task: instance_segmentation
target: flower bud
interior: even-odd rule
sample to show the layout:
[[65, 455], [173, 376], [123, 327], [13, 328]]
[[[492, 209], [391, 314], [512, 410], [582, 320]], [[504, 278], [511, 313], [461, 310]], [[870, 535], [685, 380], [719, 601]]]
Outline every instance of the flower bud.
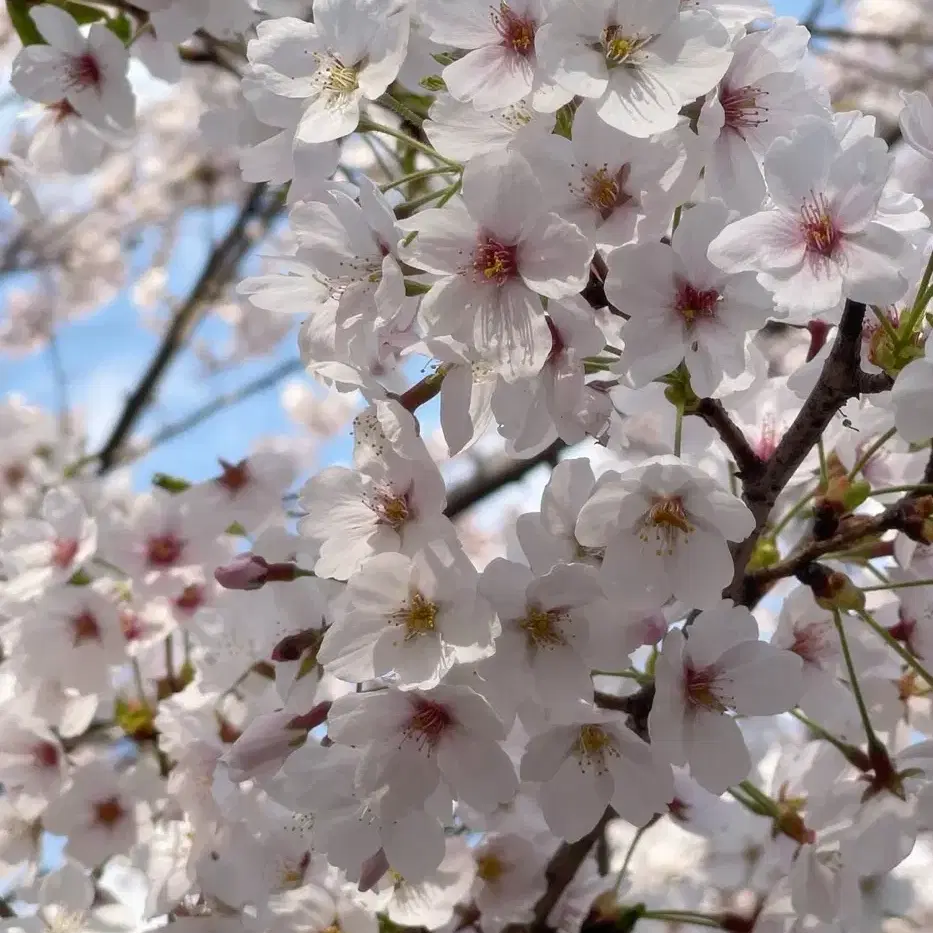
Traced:
[[254, 778], [268, 778], [273, 776], [292, 752], [306, 740], [308, 729], [295, 726], [296, 716], [292, 711], [279, 710], [275, 712], [258, 716], [245, 729], [221, 759], [227, 765], [232, 781], [239, 782]]
[[840, 572], [829, 570], [818, 563], [812, 563], [798, 571], [797, 576], [801, 583], [810, 587], [818, 604], [824, 609], [846, 611], [865, 609], [865, 594], [853, 584], [849, 577]]
[[214, 574], [215, 578], [220, 585], [227, 589], [236, 590], [253, 590], [261, 588], [269, 578], [269, 564], [261, 557], [250, 552], [237, 555], [230, 563], [215, 569]]

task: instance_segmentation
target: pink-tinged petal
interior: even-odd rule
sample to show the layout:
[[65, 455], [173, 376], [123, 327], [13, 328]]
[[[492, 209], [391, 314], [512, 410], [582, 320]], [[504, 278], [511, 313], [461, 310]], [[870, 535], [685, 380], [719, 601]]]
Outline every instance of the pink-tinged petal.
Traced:
[[612, 252], [608, 261], [608, 273], [605, 283], [606, 297], [618, 308], [629, 314], [633, 320], [652, 312], [656, 313], [669, 310], [676, 291], [675, 280], [675, 253], [670, 247], [660, 243], [646, 243], [633, 246], [626, 246]]
[[437, 752], [438, 764], [445, 779], [458, 798], [466, 804], [487, 814], [513, 799], [518, 786], [518, 781], [510, 758], [499, 745], [466, 736], [458, 735], [448, 742], [442, 742]]
[[604, 588], [625, 593], [633, 608], [655, 607], [664, 603], [673, 593], [674, 581], [671, 577], [671, 570], [663, 553], [659, 553], [659, 547], [653, 536], [643, 541], [637, 529], [624, 529], [610, 539], [606, 548], [601, 572], [606, 584]]
[[485, 111], [495, 110], [516, 103], [531, 91], [533, 72], [531, 61], [515, 54], [500, 43], [476, 49], [444, 69], [443, 76], [450, 94], [459, 101], [471, 101], [476, 110]]
[[843, 246], [843, 265], [844, 287], [846, 295], [853, 300], [870, 304], [885, 305], [892, 304], [906, 293], [907, 281], [901, 271], [900, 257], [906, 251], [906, 242], [902, 235], [879, 223], [870, 223], [862, 233], [845, 238]]
[[727, 788], [744, 780], [751, 770], [751, 759], [738, 723], [727, 715], [714, 712], [698, 711], [688, 718], [685, 728], [685, 744], [691, 775], [704, 788], [717, 795], [723, 793]]
[[770, 210], [757, 213], [728, 225], [710, 244], [708, 257], [713, 264], [727, 273], [789, 269], [795, 268], [803, 262], [806, 251], [806, 245], [797, 220], [791, 215], [778, 210]]
[[[651, 747], [636, 736], [632, 735], [620, 747], [621, 754], [608, 757], [607, 765], [614, 779], [615, 791], [612, 799], [613, 804], [620, 816], [637, 826], [643, 826], [655, 813], [666, 813], [668, 804], [675, 798], [673, 775], [669, 763], [660, 760]], [[618, 728], [617, 732], [625, 737], [626, 731]]]
[[751, 716], [774, 715], [786, 711], [796, 705], [801, 693], [801, 672], [802, 662], [798, 655], [759, 641], [745, 641], [731, 647], [719, 659], [716, 666], [720, 673], [717, 679], [717, 689], [721, 684], [723, 696], [739, 714]]
[[543, 25], [536, 33], [535, 43], [538, 63], [542, 71], [552, 76], [559, 86], [576, 95], [591, 98], [597, 98], [603, 95], [608, 85], [609, 77], [604, 56], [597, 50], [592, 49], [581, 36], [570, 37], [562, 23], [552, 23]]
[[721, 600], [718, 604], [700, 613], [691, 628], [687, 650], [693, 666], [698, 669], [708, 667], [718, 662], [719, 657], [738, 643], [751, 641], [757, 644], [758, 632], [757, 623], [748, 609], [743, 606], [736, 606], [729, 600]]
[[76, 22], [68, 13], [56, 6], [46, 3], [33, 7], [28, 13], [36, 25], [40, 33], [53, 48], [66, 52], [72, 55], [80, 55], [86, 48], [85, 42]]
[[538, 800], [551, 832], [557, 836], [570, 842], [580, 839], [595, 826], [601, 817], [612, 795], [614, 786], [612, 777], [609, 772], [595, 766], [583, 767], [575, 757], [568, 757], [552, 780], [541, 786], [538, 792]]
[[577, 726], [566, 726], [551, 729], [528, 740], [521, 762], [520, 773], [521, 781], [540, 782], [549, 781], [554, 777], [568, 755], [574, 743], [579, 738], [579, 730]]
[[900, 127], [905, 141], [926, 158], [933, 160], [933, 104], [925, 93], [920, 90], [908, 93], [902, 93], [904, 106], [899, 118]]
[[674, 595], [686, 605], [702, 609], [719, 603], [722, 589], [730, 583], [734, 572], [734, 563], [726, 541], [721, 534], [696, 526], [689, 535], [681, 536], [674, 548], [674, 552], [668, 564]]
[[523, 233], [517, 256], [519, 274], [528, 286], [537, 293], [553, 299], [560, 299], [579, 292], [586, 283], [594, 248], [576, 226], [551, 213], [547, 215]]
[[771, 199], [777, 206], [790, 212], [796, 212], [804, 202], [813, 197], [813, 192], [825, 192], [831, 166], [840, 153], [840, 148], [834, 134], [831, 121], [814, 117], [802, 120], [791, 137], [779, 137], [769, 148], [763, 164], [764, 172]]
[[540, 703], [550, 710], [562, 710], [568, 712], [579, 708], [582, 701], [589, 701], [592, 697], [593, 689], [589, 667], [572, 646], [559, 645], [552, 647], [544, 647], [537, 650], [531, 665], [537, 694]]
[[416, 810], [393, 822], [383, 824], [381, 834], [382, 844], [391, 867], [409, 882], [414, 883], [435, 871], [443, 859], [446, 849], [443, 827], [437, 819], [422, 810]]
[[511, 150], [501, 150], [471, 159], [463, 173], [463, 198], [471, 216], [481, 231], [506, 246], [515, 245], [529, 220], [539, 214], [544, 200], [540, 187], [526, 158]]
[[777, 307], [812, 317], [817, 317], [835, 310], [843, 299], [843, 275], [839, 261], [823, 257], [819, 253], [808, 252], [799, 267], [792, 269], [776, 269], [770, 273], [760, 273], [759, 282], [774, 294]]
[[595, 569], [584, 564], [559, 564], [530, 585], [527, 591], [527, 599], [547, 611], [556, 607], [569, 609], [584, 606], [601, 597]]
[[417, 236], [407, 245], [400, 246], [399, 255], [402, 260], [420, 269], [442, 275], [451, 275], [472, 267], [472, 253], [477, 241], [478, 233], [477, 225], [461, 201], [454, 201], [443, 209], [429, 209], [418, 213], [412, 218], [399, 222], [398, 227], [405, 232], [416, 232]]

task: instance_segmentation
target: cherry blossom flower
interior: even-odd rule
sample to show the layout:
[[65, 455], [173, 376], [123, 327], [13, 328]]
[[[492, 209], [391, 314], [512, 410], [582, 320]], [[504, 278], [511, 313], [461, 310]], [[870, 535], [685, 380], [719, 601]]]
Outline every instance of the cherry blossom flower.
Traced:
[[727, 223], [727, 209], [715, 204], [702, 204], [685, 211], [668, 249], [659, 243], [647, 243], [618, 250], [612, 254], [606, 285], [607, 298], [630, 317], [623, 330], [625, 346], [618, 366], [630, 374], [636, 387], [674, 370], [682, 361], [686, 363], [693, 389], [701, 398], [713, 395], [726, 376], [739, 376], [745, 369], [745, 334], [762, 326], [772, 308], [769, 295], [757, 282], [752, 272], [725, 275], [706, 258], [709, 245]]
[[605, 477], [580, 511], [575, 530], [576, 538], [585, 547], [605, 548], [602, 569], [604, 577], [629, 595], [632, 606], [642, 604], [654, 609], [672, 596], [700, 609], [718, 604], [720, 592], [733, 577], [733, 562], [726, 542], [743, 540], [753, 528], [752, 515], [743, 503], [720, 487], [706, 474], [669, 456], [654, 457], [628, 472]]
[[827, 122], [812, 118], [801, 120], [791, 136], [774, 142], [764, 160], [764, 175], [773, 206], [729, 224], [710, 244], [709, 257], [713, 264], [730, 273], [755, 271], [761, 284], [772, 293], [779, 308], [810, 317], [835, 313], [844, 298], [882, 305], [895, 301], [906, 291], [907, 283], [901, 271], [901, 257], [906, 247], [903, 237], [877, 221], [878, 204], [889, 168], [884, 145], [875, 139], [863, 139], [843, 150]]
[[387, 0], [315, 0], [313, 24], [291, 17], [263, 20], [257, 28], [257, 37], [249, 42], [248, 51], [253, 76], [279, 97], [302, 100], [305, 104], [295, 139], [305, 143], [320, 143], [340, 138], [356, 130], [362, 101], [377, 99], [394, 79], [405, 56], [408, 37], [408, 14]]
[[621, 2], [579, 0], [570, 7], [557, 6], [550, 21], [538, 30], [536, 41], [539, 66], [566, 94], [566, 100], [575, 95], [596, 99], [598, 116], [615, 129], [642, 138], [674, 128], [679, 121], [679, 108], [711, 90], [727, 70], [731, 57], [728, 32], [710, 15], [704, 12], [681, 12], [680, 0], [665, 0], [648, 9]]
[[667, 633], [656, 667], [656, 692], [648, 722], [652, 745], [674, 765], [689, 764], [691, 775], [704, 787], [716, 794], [745, 779], [751, 768], [751, 759], [738, 723], [726, 713], [732, 711], [744, 716], [768, 716], [792, 708], [799, 698], [801, 683], [801, 659], [792, 653], [757, 640], [757, 625], [748, 610], [725, 600], [701, 613], [691, 626], [689, 639], [676, 629]]
[[390, 675], [399, 688], [435, 686], [457, 658], [468, 659], [491, 651], [493, 632], [491, 612], [476, 598], [476, 574], [468, 563], [436, 549], [420, 552], [413, 560], [396, 553], [379, 554], [363, 562], [334, 609], [335, 621], [325, 635], [316, 659], [331, 674], [354, 683]]
[[29, 13], [48, 44], [27, 46], [18, 53], [10, 80], [17, 92], [30, 99], [49, 105], [64, 100], [88, 122], [103, 129], [133, 128], [135, 116], [135, 98], [127, 77], [128, 55], [122, 42], [106, 27], [97, 23], [92, 25], [86, 38], [82, 35], [75, 20], [60, 8], [49, 4], [42, 4], [30, 9]]
[[529, 740], [521, 764], [522, 780], [541, 782], [537, 795], [550, 829], [557, 835], [570, 841], [581, 838], [595, 826], [609, 804], [621, 817], [638, 826], [646, 824], [655, 813], [663, 813], [674, 796], [673, 778], [668, 763], [658, 759], [649, 745], [610, 716], [593, 711], [588, 715], [581, 714], [580, 721], [556, 726]]
[[580, 290], [585, 282], [592, 250], [577, 227], [542, 209], [543, 196], [529, 163], [516, 152], [496, 152], [471, 160], [463, 174], [463, 203], [419, 212], [416, 223], [402, 222], [400, 228], [418, 232], [413, 242], [399, 252], [403, 260], [441, 277], [422, 300], [420, 315], [430, 336], [450, 335], [466, 344], [476, 343], [497, 354], [502, 373], [508, 377], [537, 372], [550, 354], [551, 338], [540, 297], [560, 300]]

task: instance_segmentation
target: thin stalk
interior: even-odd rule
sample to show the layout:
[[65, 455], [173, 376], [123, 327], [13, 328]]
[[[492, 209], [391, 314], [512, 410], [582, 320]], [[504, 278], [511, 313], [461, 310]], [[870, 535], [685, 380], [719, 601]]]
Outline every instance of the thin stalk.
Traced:
[[375, 132], [392, 137], [403, 142], [419, 152], [457, 171], [462, 171], [462, 165], [452, 160], [447, 159], [439, 154], [433, 147], [427, 145], [399, 130], [372, 121], [367, 118], [362, 118], [357, 129], [360, 133]]
[[770, 534], [775, 540], [780, 533], [809, 503], [814, 498], [818, 491], [818, 487], [814, 487], [792, 506], [779, 521]]
[[650, 911], [643, 911], [640, 916], [645, 919], [651, 919], [663, 922], [668, 922], [677, 924], [686, 923], [713, 928], [721, 929], [721, 923], [714, 917], [689, 911], [673, 910]]
[[919, 662], [914, 655], [905, 648], [881, 625], [867, 612], [860, 610], [858, 614], [866, 623], [890, 646], [909, 667], [917, 673], [929, 686], [933, 687], [933, 677]]
[[637, 829], [628, 848], [621, 867], [618, 873], [615, 885], [616, 896], [618, 896], [627, 871], [637, 846], [646, 832], [657, 822], [657, 818], [654, 818], [644, 825]]
[[387, 184], [381, 186], [380, 190], [384, 193], [393, 189], [409, 183], [415, 182], [435, 176], [445, 174], [450, 174], [459, 171], [449, 166], [439, 166], [410, 173], [399, 178]]
[[925, 586], [933, 586], [933, 579], [924, 579], [920, 580], [915, 580], [895, 582], [888, 582], [883, 585], [873, 585], [859, 588], [864, 592], [883, 591]]
[[851, 688], [856, 702], [868, 742], [869, 747], [884, 747], [875, 733], [865, 701], [862, 694], [847, 638], [839, 610], [834, 607], [832, 611], [834, 624], [838, 633]]
[[896, 433], [896, 428], [891, 428], [870, 445], [857, 460], [847, 475], [847, 479], [851, 481], [861, 472], [878, 450], [886, 444]]
[[683, 433], [684, 409], [683, 404], [678, 404], [676, 408], [674, 435], [674, 454], [677, 458], [681, 456]]

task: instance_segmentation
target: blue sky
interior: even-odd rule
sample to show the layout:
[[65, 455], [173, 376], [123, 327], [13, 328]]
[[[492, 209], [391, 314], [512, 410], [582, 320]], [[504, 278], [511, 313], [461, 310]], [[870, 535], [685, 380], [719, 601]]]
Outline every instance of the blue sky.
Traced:
[[[58, 341], [63, 368], [69, 382], [71, 403], [83, 412], [92, 450], [97, 450], [115, 421], [124, 400], [139, 380], [158, 344], [157, 335], [141, 327], [128, 289], [98, 312], [60, 327]], [[189, 433], [164, 444], [139, 461], [134, 470], [135, 486], [144, 488], [153, 472], [165, 472], [197, 481], [213, 474], [218, 456], [233, 461], [246, 455], [253, 440], [264, 435], [292, 434], [296, 430], [278, 403], [278, 388], [272, 388], [218, 414]], [[297, 350], [293, 336], [285, 338], [275, 355], [207, 377], [191, 352], [181, 354], [170, 367], [154, 405], [136, 427], [150, 433], [184, 416], [224, 392], [231, 391], [268, 371], [278, 363], [296, 357]], [[32, 403], [54, 410], [57, 397], [47, 353], [41, 352], [18, 359], [0, 359], [0, 397], [16, 392]], [[179, 239], [168, 268], [170, 293], [184, 296], [205, 261], [209, 249], [204, 234], [209, 225], [203, 211], [192, 211], [181, 223]], [[344, 434], [320, 448], [317, 467], [348, 458], [349, 436]], [[219, 346], [228, 340], [228, 327], [208, 316], [196, 332], [197, 338]], [[804, 15], [810, 4], [799, 0], [779, 0], [775, 7], [781, 15]], [[224, 231], [234, 215], [230, 208], [215, 210], [211, 228]], [[132, 260], [137, 271], [144, 267], [151, 244], [143, 243]], [[0, 88], [0, 100], [7, 89]]]

